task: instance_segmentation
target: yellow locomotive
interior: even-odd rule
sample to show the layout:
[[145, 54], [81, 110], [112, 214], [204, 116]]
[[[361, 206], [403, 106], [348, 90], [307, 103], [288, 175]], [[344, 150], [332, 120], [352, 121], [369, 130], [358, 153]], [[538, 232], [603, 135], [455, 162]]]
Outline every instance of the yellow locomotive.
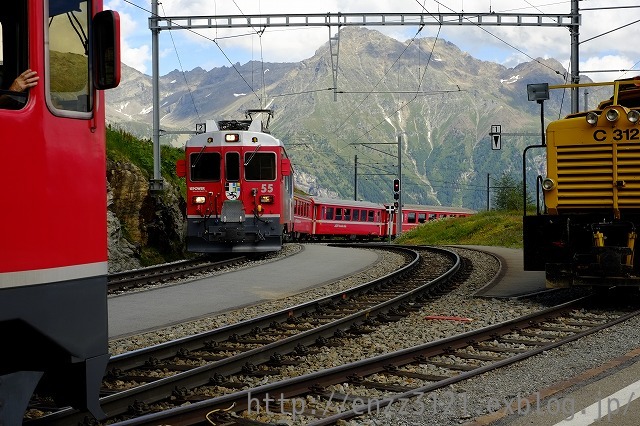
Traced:
[[547, 287], [567, 287], [575, 285], [640, 285], [640, 260], [635, 254], [637, 227], [640, 221], [640, 77], [607, 83], [594, 83], [589, 85], [613, 85], [613, 96], [599, 104], [598, 109], [573, 114], [550, 123], [546, 130], [546, 140], [540, 146], [546, 150], [547, 175], [538, 177], [538, 193], [542, 193], [545, 205], [534, 215], [525, 215], [523, 219], [524, 270], [546, 271]]

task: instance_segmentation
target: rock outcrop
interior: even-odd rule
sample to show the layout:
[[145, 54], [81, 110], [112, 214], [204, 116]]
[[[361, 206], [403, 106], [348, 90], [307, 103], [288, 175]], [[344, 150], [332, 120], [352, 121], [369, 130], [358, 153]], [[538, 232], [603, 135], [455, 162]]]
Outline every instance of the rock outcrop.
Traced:
[[185, 258], [184, 239], [186, 224], [184, 213], [184, 200], [178, 189], [165, 182], [165, 190], [153, 195], [149, 189], [149, 180], [137, 166], [129, 162], [108, 160], [107, 165], [107, 190], [109, 249], [109, 273], [137, 268], [151, 264]]

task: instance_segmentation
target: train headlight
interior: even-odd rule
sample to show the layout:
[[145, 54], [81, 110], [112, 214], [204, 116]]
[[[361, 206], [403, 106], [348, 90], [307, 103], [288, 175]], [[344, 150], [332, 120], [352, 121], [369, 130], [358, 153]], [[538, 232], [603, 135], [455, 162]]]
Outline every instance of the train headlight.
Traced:
[[193, 196], [192, 199], [193, 204], [204, 204], [206, 201], [206, 197], [204, 196]]
[[260, 203], [269, 204], [273, 203], [274, 201], [274, 196], [272, 195], [261, 195], [260, 198]]
[[240, 138], [239, 139], [239, 134], [225, 134], [225, 142], [238, 142]]
[[586, 118], [587, 123], [588, 123], [593, 126], [594, 126], [597, 124], [598, 118], [598, 114], [592, 111], [587, 113]]
[[627, 117], [628, 121], [634, 124], [635, 124], [639, 121], [640, 117], [640, 112], [637, 110], [631, 110], [627, 113]]
[[619, 114], [618, 110], [614, 109], [609, 109], [606, 113], [605, 115], [606, 119], [610, 122], [616, 122], [619, 118]]
[[545, 178], [542, 182], [542, 186], [543, 190], [549, 191], [555, 189], [556, 185], [555, 181], [553, 179], [549, 178]]

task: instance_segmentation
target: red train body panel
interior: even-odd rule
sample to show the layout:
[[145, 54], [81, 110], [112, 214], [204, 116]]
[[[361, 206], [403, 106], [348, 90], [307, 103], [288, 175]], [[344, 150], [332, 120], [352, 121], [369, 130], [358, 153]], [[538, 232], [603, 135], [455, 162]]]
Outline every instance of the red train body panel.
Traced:
[[187, 194], [187, 251], [203, 253], [230, 252], [265, 252], [279, 250], [292, 227], [293, 185], [292, 167], [282, 143], [268, 132], [268, 120], [272, 113], [267, 110], [248, 111], [249, 119], [217, 122], [207, 121], [207, 128], [211, 130], [193, 137], [186, 144], [186, 159], [177, 162], [178, 175], [186, 178]]
[[[0, 397], [10, 409], [0, 409], [0, 424], [22, 423], [22, 414], [35, 385], [52, 392], [58, 403], [89, 410], [97, 417], [103, 416], [97, 398], [108, 357], [106, 278], [107, 272], [106, 178], [104, 96], [99, 90], [117, 86], [119, 79], [119, 19], [115, 12], [101, 12], [102, 1], [73, 1], [22, 0], [5, 3], [0, 11], [0, 58], [0, 140], [5, 161], [0, 169], [0, 193], [3, 197], [0, 212], [0, 326], [4, 350], [0, 358]], [[39, 78], [37, 85], [24, 92], [8, 91], [14, 79], [27, 69], [37, 71]]]
[[[321, 198], [312, 196], [304, 196], [295, 194], [294, 199], [294, 239], [309, 239], [347, 237], [354, 240], [359, 239], [377, 239], [388, 238], [390, 233], [396, 235], [396, 228], [395, 213], [389, 214], [388, 205], [358, 201]], [[476, 213], [472, 210], [462, 208], [435, 206], [405, 205], [402, 209], [403, 220], [402, 231], [410, 230], [427, 221], [453, 217], [467, 216]]]

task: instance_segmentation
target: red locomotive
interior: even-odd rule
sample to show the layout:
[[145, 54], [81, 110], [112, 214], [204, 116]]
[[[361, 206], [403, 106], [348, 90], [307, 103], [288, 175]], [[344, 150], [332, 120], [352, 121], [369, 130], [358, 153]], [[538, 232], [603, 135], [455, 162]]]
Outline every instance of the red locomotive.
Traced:
[[247, 110], [247, 120], [206, 121], [207, 131], [190, 138], [185, 147], [186, 159], [177, 162], [177, 175], [186, 178], [187, 194], [187, 250], [191, 252], [207, 253], [226, 252], [266, 252], [279, 250], [292, 227], [293, 185], [293, 171], [282, 142], [270, 134], [268, 127], [272, 112], [268, 110]]
[[[389, 214], [389, 205], [359, 201], [331, 199], [300, 195], [296, 194], [294, 198], [294, 220], [293, 237], [297, 240], [342, 237], [346, 237], [352, 240], [375, 239], [384, 239], [397, 234], [395, 217], [394, 213]], [[427, 221], [452, 217], [459, 217], [471, 215], [475, 211], [463, 208], [435, 206], [405, 205], [402, 209], [403, 222], [402, 230], [407, 231]]]
[[0, 13], [0, 123], [4, 162], [0, 170], [0, 193], [3, 199], [0, 215], [0, 327], [3, 350], [0, 356], [0, 424], [21, 424], [24, 411], [35, 387], [51, 393], [59, 404], [88, 410], [97, 417], [103, 416], [98, 400], [100, 385], [108, 359], [106, 177], [104, 98], [101, 90], [117, 86], [120, 78], [119, 47], [119, 18], [116, 12], [102, 10], [102, 0], [68, 1], [22, 0], [3, 3]]

